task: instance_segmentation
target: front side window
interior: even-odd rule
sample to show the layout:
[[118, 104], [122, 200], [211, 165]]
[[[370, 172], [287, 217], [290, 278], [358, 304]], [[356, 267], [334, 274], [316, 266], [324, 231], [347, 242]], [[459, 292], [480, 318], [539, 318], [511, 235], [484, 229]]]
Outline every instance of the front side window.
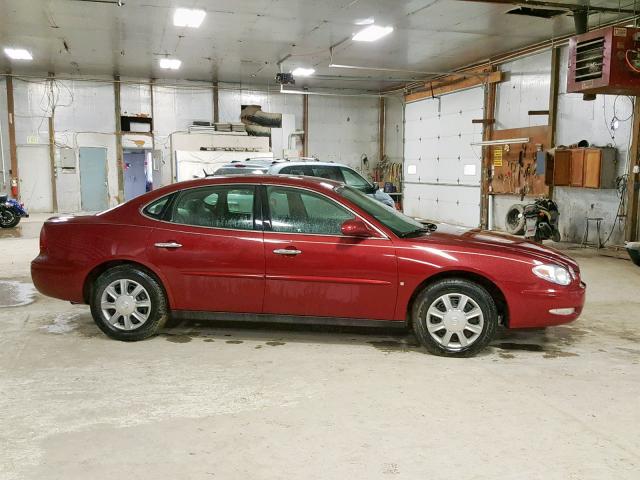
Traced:
[[268, 186], [267, 191], [272, 230], [276, 232], [334, 235], [341, 235], [341, 226], [344, 221], [355, 218], [353, 214], [328, 198], [305, 190], [284, 187]]
[[344, 182], [348, 185], [362, 191], [368, 192], [372, 189], [372, 185], [364, 178], [356, 172], [349, 168], [345, 167], [340, 167], [341, 170], [344, 177]]
[[175, 203], [171, 218], [172, 222], [180, 224], [207, 227], [249, 230], [254, 228], [253, 210], [255, 191], [254, 186], [228, 186], [212, 186], [185, 190], [181, 192]]

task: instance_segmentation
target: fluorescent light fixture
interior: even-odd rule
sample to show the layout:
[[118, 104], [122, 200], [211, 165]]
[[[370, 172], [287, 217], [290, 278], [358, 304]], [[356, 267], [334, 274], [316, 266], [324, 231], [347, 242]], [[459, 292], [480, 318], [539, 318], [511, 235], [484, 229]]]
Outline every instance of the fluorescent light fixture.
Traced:
[[17, 60], [33, 60], [32, 54], [28, 50], [19, 48], [5, 48], [4, 51], [7, 56], [12, 59]]
[[311, 68], [306, 68], [298, 67], [291, 72], [293, 76], [298, 77], [306, 77], [312, 75], [315, 71], [315, 69]]
[[177, 59], [163, 58], [159, 61], [160, 68], [166, 69], [177, 70], [179, 69], [181, 65], [181, 61]]
[[182, 27], [198, 28], [202, 23], [207, 13], [203, 10], [195, 9], [177, 8], [174, 13], [173, 21], [175, 26]]
[[366, 25], [370, 25], [374, 24], [375, 21], [373, 17], [367, 17], [369, 18], [365, 18], [359, 19], [355, 21], [355, 25], [362, 26]]
[[352, 38], [352, 40], [357, 41], [363, 41], [370, 42], [375, 41], [389, 34], [394, 30], [392, 26], [383, 27], [376, 25], [371, 25], [356, 33]]

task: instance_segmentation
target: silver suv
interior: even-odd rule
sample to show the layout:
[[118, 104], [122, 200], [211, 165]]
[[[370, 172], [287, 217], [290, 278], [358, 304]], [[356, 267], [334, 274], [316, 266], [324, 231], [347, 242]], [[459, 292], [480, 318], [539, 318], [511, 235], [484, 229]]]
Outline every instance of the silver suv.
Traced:
[[377, 186], [368, 181], [353, 169], [345, 165], [332, 162], [324, 162], [311, 158], [306, 158], [286, 160], [276, 160], [268, 158], [249, 158], [244, 161], [236, 161], [222, 166], [213, 173], [217, 176], [222, 175], [255, 174], [273, 174], [298, 175], [325, 178], [342, 182], [361, 191], [391, 208], [395, 208], [395, 203], [391, 196]]

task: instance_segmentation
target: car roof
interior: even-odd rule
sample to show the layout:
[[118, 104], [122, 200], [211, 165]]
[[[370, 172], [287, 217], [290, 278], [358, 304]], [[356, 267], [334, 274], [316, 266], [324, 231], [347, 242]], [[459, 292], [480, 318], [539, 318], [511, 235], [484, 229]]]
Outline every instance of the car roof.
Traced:
[[322, 161], [290, 161], [286, 161], [278, 162], [273, 164], [270, 168], [270, 170], [277, 171], [285, 167], [290, 166], [303, 166], [307, 165], [320, 166], [326, 166], [343, 167], [351, 169], [352, 167], [344, 164], [332, 162]]

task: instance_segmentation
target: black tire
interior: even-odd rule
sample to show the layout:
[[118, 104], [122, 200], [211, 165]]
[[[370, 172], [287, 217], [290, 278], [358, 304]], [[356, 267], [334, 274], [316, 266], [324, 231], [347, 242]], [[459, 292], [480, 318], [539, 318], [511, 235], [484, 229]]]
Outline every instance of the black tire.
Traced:
[[6, 209], [0, 211], [0, 228], [12, 228], [16, 226], [20, 221], [20, 217], [10, 210]]
[[[413, 330], [418, 340], [430, 353], [441, 356], [456, 357], [470, 357], [475, 355], [487, 346], [494, 338], [498, 324], [498, 313], [495, 301], [489, 292], [482, 286], [469, 280], [457, 278], [451, 278], [438, 281], [425, 287], [417, 296], [412, 306], [411, 314]], [[466, 295], [482, 312], [483, 322], [481, 330], [475, 339], [467, 346], [447, 347], [432, 337], [427, 328], [427, 321], [433, 321], [427, 318], [427, 312], [434, 303], [444, 295], [451, 295], [454, 299], [456, 295]], [[466, 339], [468, 334], [474, 335], [469, 331], [462, 331]]]
[[[154, 277], [144, 270], [133, 266], [124, 265], [109, 269], [98, 277], [93, 286], [90, 304], [93, 318], [98, 327], [110, 338], [122, 341], [139, 341], [155, 335], [167, 322], [169, 315], [168, 304], [164, 290], [158, 281]], [[124, 330], [113, 325], [105, 318], [101, 305], [101, 301], [103, 294], [109, 285], [118, 280], [129, 280], [142, 286], [146, 291], [150, 305], [147, 320], [140, 326], [132, 330]]]
[[508, 233], [515, 235], [520, 235], [524, 233], [525, 229], [525, 224], [524, 209], [523, 205], [519, 204], [514, 204], [509, 208], [505, 217], [505, 227]]

